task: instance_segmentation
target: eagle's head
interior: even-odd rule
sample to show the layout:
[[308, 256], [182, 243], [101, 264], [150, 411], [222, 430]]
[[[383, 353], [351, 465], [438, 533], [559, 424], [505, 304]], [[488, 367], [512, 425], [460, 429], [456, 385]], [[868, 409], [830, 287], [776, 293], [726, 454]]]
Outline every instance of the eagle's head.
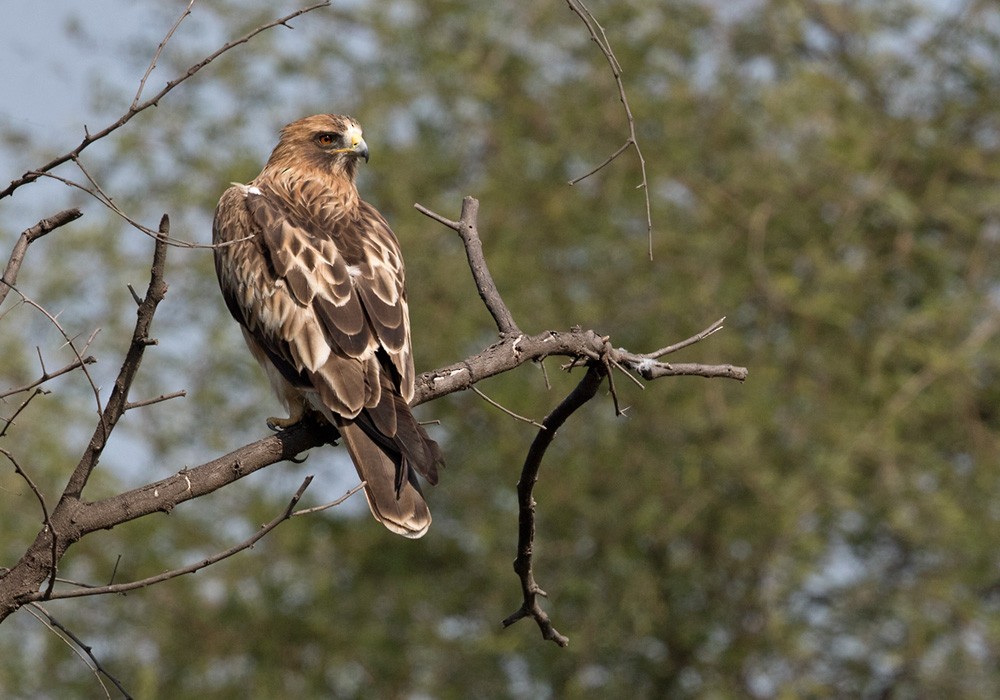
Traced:
[[268, 163], [268, 168], [307, 168], [334, 175], [344, 175], [353, 181], [358, 159], [362, 158], [367, 162], [369, 158], [368, 147], [362, 136], [362, 130], [358, 122], [353, 117], [330, 114], [321, 114], [308, 117], [289, 124], [282, 129], [280, 141], [272, 153]]

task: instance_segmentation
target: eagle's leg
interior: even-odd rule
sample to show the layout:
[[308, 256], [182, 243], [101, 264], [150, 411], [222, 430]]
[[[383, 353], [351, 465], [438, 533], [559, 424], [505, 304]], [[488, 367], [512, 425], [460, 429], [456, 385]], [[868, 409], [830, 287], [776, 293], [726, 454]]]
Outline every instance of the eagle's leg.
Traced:
[[269, 417], [267, 420], [267, 424], [270, 429], [277, 431], [288, 428], [301, 422], [305, 415], [306, 411], [304, 402], [300, 400], [289, 401], [289, 418]]

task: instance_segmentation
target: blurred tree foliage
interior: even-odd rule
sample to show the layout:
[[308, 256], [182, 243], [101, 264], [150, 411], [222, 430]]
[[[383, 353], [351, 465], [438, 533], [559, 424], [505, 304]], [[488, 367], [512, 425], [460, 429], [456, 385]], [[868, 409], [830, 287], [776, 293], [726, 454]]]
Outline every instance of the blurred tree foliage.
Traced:
[[[140, 698], [401, 697], [419, 698], [796, 697], [994, 697], [1000, 694], [1000, 309], [1000, 12], [994, 3], [899, 0], [635, 0], [592, 4], [619, 58], [650, 170], [655, 259], [647, 260], [639, 169], [631, 153], [572, 189], [565, 184], [619, 147], [628, 132], [608, 66], [566, 4], [391, 0], [383, 3], [337, 3], [226, 56], [84, 160], [124, 209], [151, 221], [167, 210], [177, 235], [205, 243], [214, 202], [227, 183], [255, 176], [282, 124], [315, 111], [350, 112], [361, 119], [373, 154], [360, 188], [392, 221], [407, 258], [418, 371], [455, 361], [491, 341], [493, 333], [454, 235], [413, 211], [415, 201], [455, 218], [465, 193], [482, 200], [480, 227], [494, 276], [521, 326], [531, 332], [581, 323], [610, 333], [614, 343], [642, 352], [682, 339], [727, 314], [727, 329], [678, 358], [747, 365], [748, 383], [663, 379], [641, 390], [619, 379], [629, 417], [616, 420], [609, 400], [592, 403], [563, 429], [541, 472], [536, 573], [569, 649], [543, 643], [529, 621], [502, 632], [498, 621], [516, 607], [514, 482], [534, 431], [467, 393], [421, 409], [438, 420], [449, 466], [430, 496], [436, 526], [418, 543], [391, 537], [353, 505], [285, 524], [253, 550], [197, 574], [130, 595], [49, 605]], [[149, 355], [137, 392], [191, 391], [188, 398], [133, 413], [95, 493], [167, 475], [260, 435], [275, 405], [218, 298], [208, 250], [173, 250], [167, 267], [171, 288], [155, 328], [162, 344]], [[84, 541], [70, 556], [67, 578], [103, 582], [121, 554], [117, 580], [147, 576], [223, 548], [278, 512], [306, 472], [318, 475], [313, 500], [339, 494], [352, 478], [337, 450], [324, 449], [182, 508]], [[101, 369], [112, 377], [132, 310], [125, 282], [142, 282], [151, 245], [90, 200], [86, 218], [36, 245], [22, 273], [23, 287], [81, 334], [100, 326]], [[0, 634], [0, 686], [8, 697], [95, 697], [96, 681], [69, 649], [22, 611]], [[93, 419], [93, 398], [78, 376], [31, 406], [2, 445], [28, 460], [47, 490], [58, 486]], [[275, 16], [273, 3], [222, 0], [197, 6], [162, 58], [161, 81], [240, 32]], [[541, 418], [576, 380], [547, 363], [552, 390], [529, 368], [483, 383], [485, 393], [520, 413]], [[58, 338], [30, 309], [17, 308], [24, 336], [0, 335], [2, 385], [32, 379], [36, 343], [55, 355]], [[38, 521], [37, 507], [19, 479], [0, 476], [5, 562], [15, 557]], [[154, 33], [124, 53], [139, 77], [158, 39]], [[95, 94], [124, 110], [133, 91], [106, 86]], [[4, 242], [33, 222], [4, 222]]]

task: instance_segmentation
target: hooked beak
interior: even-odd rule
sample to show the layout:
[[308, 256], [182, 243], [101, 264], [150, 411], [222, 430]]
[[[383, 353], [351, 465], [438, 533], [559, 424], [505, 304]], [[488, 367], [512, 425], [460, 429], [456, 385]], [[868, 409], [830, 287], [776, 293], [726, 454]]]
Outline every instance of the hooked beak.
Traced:
[[363, 138], [360, 128], [353, 125], [348, 128], [345, 136], [349, 146], [343, 151], [359, 158], [363, 158], [367, 164], [369, 157], [369, 150], [367, 145]]
[[357, 157], [365, 159], [366, 164], [369, 160], [369, 150], [367, 145], [363, 138], [358, 137], [358, 142], [352, 145], [352, 151]]

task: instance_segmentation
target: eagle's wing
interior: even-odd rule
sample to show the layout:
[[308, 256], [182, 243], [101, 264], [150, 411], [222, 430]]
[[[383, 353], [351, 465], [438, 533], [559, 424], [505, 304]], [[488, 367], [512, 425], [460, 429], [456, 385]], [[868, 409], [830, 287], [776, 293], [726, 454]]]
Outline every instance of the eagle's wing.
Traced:
[[409, 467], [413, 467], [435, 484], [441, 453], [411, 415], [407, 401], [412, 398], [414, 377], [402, 261], [394, 235], [375, 209], [362, 202], [359, 216], [350, 220], [338, 219], [323, 205], [323, 191], [306, 181], [293, 192], [279, 192], [264, 183], [254, 186], [234, 186], [224, 193], [216, 213], [215, 242], [246, 240], [216, 249], [216, 263], [220, 284], [229, 309], [244, 328], [249, 339], [291, 386], [301, 391], [339, 427], [362, 478], [368, 482], [366, 490], [374, 515], [388, 525], [401, 507], [421, 522], [420, 509], [431, 520]]

